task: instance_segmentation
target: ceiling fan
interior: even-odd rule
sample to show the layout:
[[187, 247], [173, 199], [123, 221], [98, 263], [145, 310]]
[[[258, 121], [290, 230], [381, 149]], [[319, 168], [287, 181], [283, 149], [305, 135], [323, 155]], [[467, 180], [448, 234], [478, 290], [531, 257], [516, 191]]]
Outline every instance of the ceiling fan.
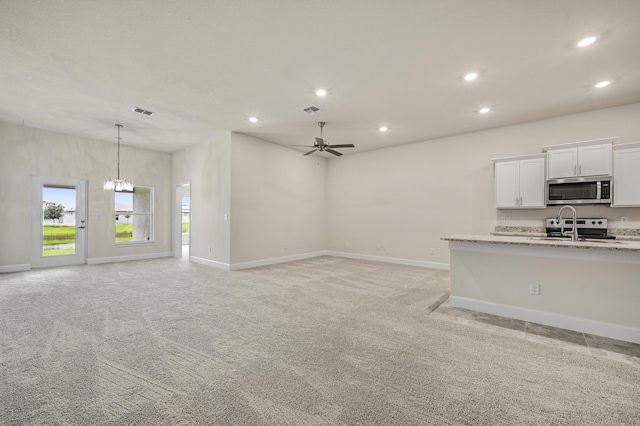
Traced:
[[319, 122], [318, 124], [321, 130], [321, 137], [316, 137], [315, 139], [316, 141], [313, 146], [301, 145], [289, 145], [292, 146], [299, 146], [310, 147], [314, 148], [314, 149], [304, 154], [305, 156], [313, 153], [317, 151], [323, 151], [328, 152], [334, 155], [339, 156], [343, 155], [343, 154], [334, 150], [334, 148], [352, 148], [356, 147], [352, 144], [342, 144], [332, 145], [327, 143], [322, 137], [322, 130], [326, 123], [324, 122]]

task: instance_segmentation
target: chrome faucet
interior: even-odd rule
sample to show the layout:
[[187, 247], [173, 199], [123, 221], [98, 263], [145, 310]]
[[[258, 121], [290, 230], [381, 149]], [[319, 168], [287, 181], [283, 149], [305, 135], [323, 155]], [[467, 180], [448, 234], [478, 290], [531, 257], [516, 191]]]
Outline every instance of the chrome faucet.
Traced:
[[[577, 220], [577, 214], [576, 210], [573, 206], [569, 205], [564, 205], [566, 206], [561, 207], [556, 220], [560, 226], [561, 231], [561, 235], [566, 236], [570, 235], [573, 241], [578, 241]], [[569, 208], [572, 212], [572, 230], [565, 233], [562, 226], [560, 222], [562, 218], [562, 213], [565, 208]]]

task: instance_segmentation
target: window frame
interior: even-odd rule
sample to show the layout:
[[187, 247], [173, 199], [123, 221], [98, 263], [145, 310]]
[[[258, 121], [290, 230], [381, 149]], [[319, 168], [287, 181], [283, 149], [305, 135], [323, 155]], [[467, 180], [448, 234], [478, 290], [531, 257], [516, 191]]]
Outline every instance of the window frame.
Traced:
[[116, 247], [121, 247], [143, 245], [151, 245], [155, 244], [155, 189], [154, 187], [139, 185], [134, 185], [134, 191], [131, 192], [127, 191], [119, 191], [125, 193], [130, 193], [135, 195], [135, 188], [148, 189], [150, 193], [149, 207], [150, 213], [137, 213], [133, 211], [133, 205], [132, 210], [129, 214], [132, 216], [149, 216], [150, 220], [150, 226], [149, 239], [137, 241], [129, 240], [131, 241], [117, 241], [116, 230], [117, 221], [116, 217], [123, 214], [116, 211], [116, 191], [114, 191], [113, 204], [112, 202], [113, 212], [113, 227], [112, 227], [114, 234], [113, 240]]

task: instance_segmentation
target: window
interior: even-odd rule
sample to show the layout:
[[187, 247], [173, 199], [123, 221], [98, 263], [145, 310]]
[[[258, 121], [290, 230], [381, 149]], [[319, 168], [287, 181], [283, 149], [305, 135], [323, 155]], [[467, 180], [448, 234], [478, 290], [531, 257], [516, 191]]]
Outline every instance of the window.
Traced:
[[134, 187], [133, 192], [115, 192], [115, 244], [146, 243], [153, 242], [153, 188], [147, 187]]

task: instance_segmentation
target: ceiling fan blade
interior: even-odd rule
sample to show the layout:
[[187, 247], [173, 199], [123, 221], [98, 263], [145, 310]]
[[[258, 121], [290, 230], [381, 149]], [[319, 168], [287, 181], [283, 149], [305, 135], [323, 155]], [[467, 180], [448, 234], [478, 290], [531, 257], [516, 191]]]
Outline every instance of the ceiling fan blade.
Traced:
[[288, 145], [288, 146], [303, 147], [313, 147], [315, 146], [303, 145]]
[[352, 144], [338, 144], [336, 145], [326, 145], [326, 147], [333, 148], [352, 148], [356, 147]]
[[317, 151], [317, 149], [314, 149], [304, 154], [303, 155], [305, 156], [313, 153]]
[[326, 148], [323, 150], [337, 156], [341, 156], [343, 154], [341, 153], [340, 153], [329, 148], [324, 147]]

